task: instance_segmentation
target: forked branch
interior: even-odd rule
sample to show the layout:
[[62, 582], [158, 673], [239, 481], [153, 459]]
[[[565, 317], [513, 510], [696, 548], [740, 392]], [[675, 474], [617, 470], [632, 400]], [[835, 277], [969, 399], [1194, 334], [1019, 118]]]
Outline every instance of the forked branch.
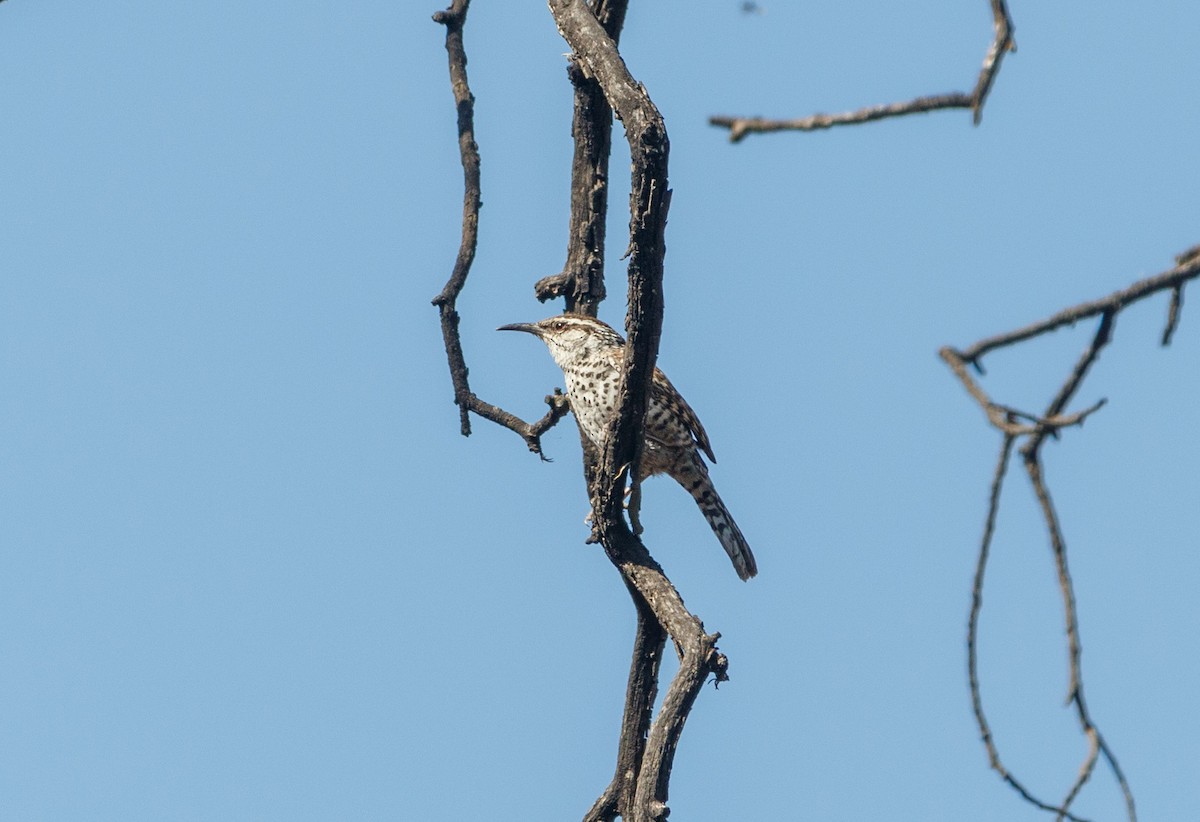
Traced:
[[[621, 573], [639, 615], [615, 776], [585, 818], [608, 821], [619, 815], [625, 822], [650, 822], [666, 818], [670, 772], [684, 721], [710, 674], [719, 682], [727, 679], [727, 659], [716, 650], [717, 634], [708, 634], [626, 522], [621, 500], [640, 457], [649, 383], [654, 369], [662, 318], [662, 283], [665, 223], [671, 195], [667, 186], [668, 139], [662, 117], [640, 84], [629, 73], [615, 47], [628, 0], [551, 0], [550, 7], [560, 31], [574, 51], [569, 72], [576, 89], [575, 125], [576, 153], [572, 174], [571, 234], [565, 270], [536, 284], [539, 299], [563, 297], [569, 310], [593, 315], [604, 296], [603, 248], [612, 111], [622, 120], [630, 146], [633, 172], [630, 221], [627, 343], [620, 383], [620, 407], [601, 451], [584, 442], [584, 464], [593, 511], [593, 533]], [[540, 455], [540, 435], [567, 413], [567, 399], [558, 393], [546, 399], [552, 409], [541, 421], [530, 424], [478, 398], [470, 391], [455, 307], [475, 255], [479, 209], [479, 156], [474, 137], [473, 100], [468, 86], [462, 36], [469, 0], [458, 0], [434, 19], [445, 26], [465, 183], [462, 241], [451, 278], [436, 299], [464, 436], [470, 433], [470, 412], [515, 430]], [[652, 718], [662, 654], [669, 635], [681, 656], [679, 671], [667, 690], [661, 710]]]
[[[717, 634], [708, 634], [624, 519], [623, 495], [640, 457], [649, 384], [655, 363], [662, 320], [662, 286], [666, 219], [669, 206], [668, 169], [669, 143], [663, 118], [643, 87], [630, 75], [612, 37], [583, 0], [550, 0], [550, 7], [560, 31], [586, 76], [594, 79], [623, 125], [630, 148], [632, 171], [629, 234], [627, 340], [619, 388], [620, 408], [606, 437], [604, 450], [591, 455], [597, 463], [588, 473], [596, 532], [608, 555], [628, 584], [642, 616], [647, 608], [681, 653], [680, 669], [667, 690], [662, 707], [650, 725], [640, 759], [622, 771], [621, 760], [634, 745], [623, 736], [616, 777], [585, 818], [610, 820], [619, 814], [625, 822], [651, 822], [668, 816], [669, 777], [683, 724], [710, 673], [719, 681], [726, 679], [727, 659], [716, 650]], [[639, 676], [658, 660], [646, 661], [635, 646], [623, 731], [636, 730], [646, 705], [652, 705], [655, 681]], [[653, 649], [640, 630], [637, 645]]]
[[919, 97], [908, 101], [878, 105], [836, 114], [818, 114], [796, 119], [774, 119], [759, 117], [727, 116], [714, 116], [709, 118], [710, 125], [729, 128], [731, 142], [738, 142], [749, 134], [783, 131], [817, 131], [843, 125], [861, 124], [883, 119], [943, 109], [970, 109], [973, 113], [973, 121], [976, 126], [981, 120], [983, 107], [997, 75], [1004, 56], [1007, 52], [1016, 50], [1013, 34], [1014, 26], [1005, 0], [989, 0], [994, 21], [994, 38], [985, 55], [982, 67], [973, 90], [969, 93], [957, 92]]
[[[1080, 635], [1073, 584], [1068, 568], [1066, 542], [1046, 484], [1040, 454], [1047, 436], [1057, 436], [1062, 429], [1082, 424], [1088, 416], [1104, 405], [1103, 398], [1085, 410], [1064, 413], [1105, 346], [1111, 342], [1117, 315], [1128, 306], [1160, 291], [1171, 290], [1172, 297], [1162, 343], [1167, 345], [1179, 322], [1184, 284], [1200, 275], [1200, 245], [1177, 256], [1175, 267], [1102, 298], [1065, 309], [1044, 320], [979, 341], [963, 351], [948, 347], [941, 349], [940, 355], [984, 412], [990, 424], [1003, 434], [1000, 456], [992, 482], [988, 511], [979, 549], [968, 628], [968, 672], [974, 712], [991, 766], [1028, 802], [1063, 819], [1079, 820], [1068, 810], [1092, 774], [1099, 759], [1103, 756], [1124, 794], [1128, 819], [1137, 820], [1133, 794], [1116, 758], [1090, 714], [1084, 695]], [[1004, 767], [984, 713], [977, 672], [977, 635], [983, 583], [998, 511], [1003, 480], [1014, 443], [1019, 437], [1024, 440], [1020, 450], [1027, 474], [1042, 513], [1054, 559], [1064, 610], [1069, 666], [1068, 703], [1074, 705], [1080, 727], [1088, 741], [1088, 749], [1078, 773], [1062, 802], [1054, 806], [1035, 797]], [[981, 375], [983, 355], [1098, 315], [1100, 319], [1091, 340], [1042, 414], [1028, 414], [992, 400], [970, 373], [969, 367]]]
[[968, 625], [968, 677], [974, 715], [992, 768], [998, 772], [1003, 780], [1022, 796], [1026, 801], [1042, 810], [1055, 812], [1072, 822], [1085, 822], [1060, 806], [1051, 805], [1035, 797], [1016, 776], [1012, 774], [1003, 763], [987, 720], [983, 705], [978, 675], [978, 624], [983, 602], [983, 585], [998, 513], [1002, 487], [1016, 435], [1005, 431], [990, 491], [989, 504], [974, 577]]

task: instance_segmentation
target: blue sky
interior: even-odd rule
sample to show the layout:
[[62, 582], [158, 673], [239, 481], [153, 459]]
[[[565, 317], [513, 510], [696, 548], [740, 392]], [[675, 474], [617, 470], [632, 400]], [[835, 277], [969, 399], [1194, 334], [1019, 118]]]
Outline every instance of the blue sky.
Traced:
[[[9, 2], [0, 3], [0, 466], [0, 818], [19, 820], [511, 820], [579, 818], [610, 778], [634, 619], [623, 586], [587, 534], [577, 435], [570, 419], [546, 436], [543, 464], [512, 434], [481, 421], [462, 439], [433, 308], [457, 249], [462, 188], [441, 30], [420, 3]], [[757, 553], [761, 576], [741, 584], [688, 496], [664, 479], [645, 488], [646, 542], [731, 659], [729, 684], [703, 693], [688, 723], [672, 781], [672, 819], [1039, 820], [989, 769], [969, 710], [964, 639], [970, 580], [998, 438], [935, 354], [1013, 328], [1170, 267], [1173, 255], [1198, 242], [1194, 36], [1200, 14], [1190, 3], [1013, 4], [1020, 50], [1006, 61], [978, 129], [956, 111], [816, 134], [761, 136], [730, 147], [709, 114], [805, 115], [971, 87], [992, 31], [987, 3], [764, 3], [765, 15], [740, 15], [737, 4], [633, 3], [623, 40], [625, 58], [665, 115], [673, 149], [661, 364], [703, 419], [719, 460], [712, 477]], [[1128, 774], [1143, 820], [1190, 818], [1200, 810], [1196, 542], [1200, 332], [1190, 304], [1170, 349], [1157, 347], [1167, 301], [1160, 297], [1127, 311], [1076, 405], [1110, 404], [1044, 453], [1077, 584], [1088, 704]], [[477, 3], [466, 32], [484, 173], [479, 255], [459, 307], [474, 390], [529, 418], [562, 377], [536, 341], [492, 330], [553, 312], [533, 299], [532, 282], [562, 268], [571, 143], [564, 46], [543, 4]], [[1064, 698], [1067, 666], [1054, 569], [1027, 485], [1014, 473], [1003, 504], [979, 638], [984, 696], [1005, 763], [1048, 801], [1065, 792], [1086, 749]], [[1045, 405], [1091, 334], [1088, 324], [986, 360], [993, 397], [1033, 411]], [[627, 160], [617, 128], [607, 320], [621, 322]], [[1095, 820], [1122, 819], [1120, 793], [1101, 767], [1075, 808]]]

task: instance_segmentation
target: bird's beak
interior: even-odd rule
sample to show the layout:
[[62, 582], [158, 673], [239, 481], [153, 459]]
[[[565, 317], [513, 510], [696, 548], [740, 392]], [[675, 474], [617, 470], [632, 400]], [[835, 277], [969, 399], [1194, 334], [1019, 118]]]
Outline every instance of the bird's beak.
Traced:
[[535, 324], [529, 323], [515, 323], [500, 326], [497, 330], [521, 331], [540, 336], [540, 330]]

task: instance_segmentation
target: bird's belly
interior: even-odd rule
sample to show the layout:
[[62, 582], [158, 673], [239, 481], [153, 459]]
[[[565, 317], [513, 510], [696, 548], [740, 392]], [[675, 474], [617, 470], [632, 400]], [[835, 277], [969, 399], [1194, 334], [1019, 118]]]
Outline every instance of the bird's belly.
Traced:
[[[597, 449], [603, 449], [613, 417], [617, 414], [618, 397], [613, 380], [606, 379], [607, 375], [581, 374], [568, 379], [567, 388], [572, 410], [583, 434]], [[659, 405], [652, 402], [646, 421], [647, 437], [644, 441], [640, 472], [643, 477], [666, 473], [676, 475], [680, 459], [689, 459], [693, 448], [690, 433]]]

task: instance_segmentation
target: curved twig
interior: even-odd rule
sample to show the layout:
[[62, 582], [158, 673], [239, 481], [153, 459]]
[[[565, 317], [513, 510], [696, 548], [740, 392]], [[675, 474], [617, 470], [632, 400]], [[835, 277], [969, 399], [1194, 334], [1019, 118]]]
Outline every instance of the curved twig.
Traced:
[[433, 20], [446, 26], [446, 44], [452, 88], [457, 109], [460, 153], [464, 172], [464, 200], [461, 242], [453, 270], [447, 283], [431, 303], [439, 310], [442, 333], [454, 390], [454, 401], [459, 408], [461, 434], [471, 435], [470, 416], [472, 412], [514, 431], [524, 439], [529, 449], [543, 458], [540, 437], [569, 411], [565, 396], [558, 391], [546, 398], [550, 411], [537, 422], [529, 423], [499, 407], [483, 401], [471, 391], [458, 327], [460, 319], [455, 302], [464, 287], [476, 252], [480, 203], [480, 159], [474, 133], [473, 100], [466, 72], [467, 61], [462, 35], [470, 0], [455, 0], [451, 7], [433, 14]]
[[[637, 772], [617, 776], [625, 781], [616, 795], [628, 797], [628, 787], [634, 787], [632, 805], [620, 811], [625, 822], [651, 822], [667, 818], [670, 771], [684, 721], [710, 673], [719, 681], [727, 679], [727, 659], [716, 650], [717, 634], [708, 634], [626, 522], [622, 504], [628, 477], [637, 476], [649, 384], [655, 363], [662, 320], [662, 283], [666, 218], [670, 200], [667, 178], [669, 143], [663, 118], [643, 87], [631, 76], [613, 41], [583, 0], [548, 0], [559, 31], [573, 50], [580, 68], [598, 83], [614, 113], [622, 121], [630, 147], [632, 168], [628, 282], [627, 339], [620, 383], [620, 407], [588, 478], [596, 530], [608, 556], [682, 653], [679, 669], [668, 689], [659, 713], [651, 723]], [[611, 784], [589, 814], [610, 809], [614, 789]], [[634, 701], [645, 705], [640, 694]], [[626, 721], [631, 717], [627, 701]]]
[[[1029, 803], [1057, 814], [1059, 819], [1077, 819], [1068, 811], [1103, 756], [1123, 792], [1129, 820], [1136, 821], [1136, 809], [1128, 781], [1087, 708], [1083, 690], [1082, 655], [1074, 587], [1069, 572], [1065, 540], [1043, 475], [1040, 454], [1043, 443], [1066, 427], [1080, 425], [1104, 404], [1104, 399], [1074, 414], [1064, 413], [1105, 346], [1111, 343], [1116, 317], [1126, 307], [1159, 291], [1171, 289], [1173, 298], [1163, 342], [1168, 341], [1179, 321], [1181, 302], [1179, 295], [1186, 282], [1200, 275], [1200, 245], [1176, 257], [1175, 268], [1137, 282], [1102, 299], [1079, 304], [1023, 328], [981, 340], [963, 351], [945, 346], [939, 354], [987, 416], [989, 423], [1002, 432], [1004, 439], [992, 486], [989, 507], [977, 564], [968, 629], [968, 669], [974, 712], [992, 767]], [[1041, 509], [1055, 561], [1066, 626], [1069, 665], [1068, 704], [1074, 703], [1081, 730], [1088, 739], [1088, 749], [1078, 773], [1060, 806], [1052, 806], [1036, 798], [1003, 767], [983, 711], [977, 674], [977, 625], [982, 602], [982, 586], [1009, 455], [1017, 438], [1025, 438], [1020, 450], [1027, 473]], [[969, 365], [982, 375], [982, 357], [992, 350], [1016, 344], [1093, 316], [1101, 317], [1091, 340], [1042, 415], [1027, 414], [993, 401], [968, 371]]]
[[967, 637], [969, 686], [974, 714], [989, 760], [989, 764], [1002, 778], [1028, 802], [1042, 810], [1055, 812], [1072, 822], [1087, 822], [1067, 812], [1067, 802], [1060, 806], [1050, 805], [1032, 794], [1003, 764], [984, 711], [978, 675], [978, 626], [983, 600], [983, 585], [998, 513], [1002, 487], [1016, 435], [1005, 431], [992, 482], [987, 513], [974, 576]]
[[924, 96], [903, 102], [878, 105], [836, 114], [819, 114], [797, 119], [774, 119], [758, 117], [714, 116], [709, 118], [710, 125], [729, 128], [731, 142], [740, 142], [747, 134], [783, 131], [813, 131], [827, 129], [835, 126], [860, 124], [888, 118], [943, 109], [970, 109], [973, 113], [973, 124], [978, 125], [981, 120], [983, 107], [993, 85], [1005, 53], [1017, 50], [1013, 35], [1014, 25], [1005, 0], [989, 0], [993, 15], [994, 38], [987, 51], [975, 86], [971, 93], [956, 92], [938, 95]]
[[1140, 280], [1103, 298], [1079, 304], [1056, 313], [1047, 318], [1015, 330], [983, 339], [960, 352], [959, 356], [967, 363], [979, 369], [982, 357], [993, 350], [1014, 344], [1065, 326], [1072, 326], [1080, 320], [1110, 312], [1115, 315], [1128, 306], [1160, 291], [1172, 289], [1200, 276], [1200, 246], [1178, 255], [1176, 266], [1151, 277]]

